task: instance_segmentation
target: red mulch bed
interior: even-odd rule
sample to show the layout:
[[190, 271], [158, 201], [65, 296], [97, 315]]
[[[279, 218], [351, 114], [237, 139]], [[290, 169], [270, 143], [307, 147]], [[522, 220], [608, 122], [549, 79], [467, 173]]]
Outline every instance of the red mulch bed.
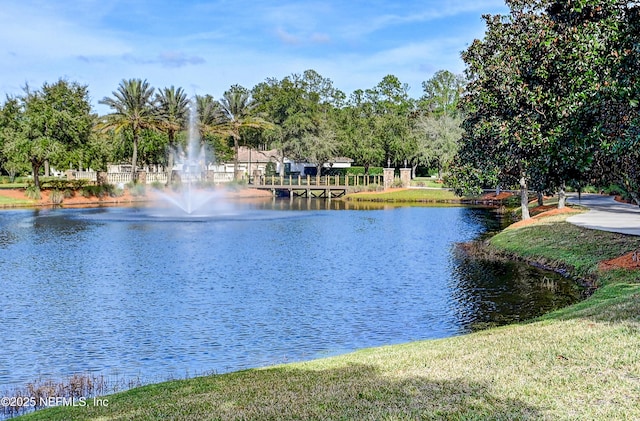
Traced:
[[635, 205], [635, 203], [634, 202], [630, 200], [626, 200], [621, 197], [623, 196], [617, 195], [614, 198], [614, 200], [620, 203], [630, 204]]
[[513, 194], [509, 192], [501, 192], [501, 193], [497, 195], [494, 193], [489, 193], [482, 196], [482, 200], [486, 201], [490, 201], [494, 200], [497, 201], [504, 200], [512, 196], [513, 196]]
[[[64, 199], [62, 203], [64, 205], [82, 206], [112, 204], [129, 204], [135, 202], [149, 200], [145, 197], [136, 197], [131, 195], [127, 190], [121, 197], [106, 197], [102, 198], [94, 197], [84, 197], [78, 191], [73, 197]], [[8, 197], [13, 199], [24, 200], [30, 200], [25, 193], [25, 189], [2, 189], [0, 192], [0, 196]], [[50, 198], [51, 190], [41, 190], [41, 199], [37, 201], [34, 201], [34, 206], [45, 206], [52, 205]]]
[[[622, 256], [612, 259], [600, 262], [598, 266], [600, 270], [609, 270], [621, 268], [628, 269], [640, 269], [640, 250], [628, 253]], [[527, 220], [517, 222], [509, 226], [515, 228], [534, 224], [540, 221], [542, 218], [558, 214], [579, 212], [579, 211], [570, 207], [559, 209], [555, 206], [543, 206], [534, 208], [530, 211], [533, 216]]]
[[545, 206], [541, 206], [534, 208], [530, 210], [530, 214], [533, 215], [530, 219], [517, 222], [509, 226], [515, 228], [529, 225], [537, 223], [542, 218], [555, 215], [567, 213], [574, 213], [580, 211], [569, 207], [565, 207], [561, 209], [558, 209], [557, 206], [552, 206], [549, 205]]
[[598, 268], [601, 270], [609, 270], [621, 268], [628, 269], [640, 269], [640, 249], [639, 251], [635, 251], [616, 258], [600, 262]]
[[[147, 190], [146, 196], [132, 196], [126, 188], [124, 194], [118, 197], [105, 197], [101, 198], [95, 197], [84, 197], [78, 191], [73, 197], [64, 199], [61, 205], [74, 206], [85, 206], [89, 207], [93, 206], [112, 205], [127, 205], [132, 203], [153, 200], [153, 191]], [[234, 198], [244, 198], [271, 197], [271, 193], [267, 191], [246, 188], [236, 191], [227, 192], [227, 197]], [[3, 196], [15, 199], [24, 200], [31, 200], [26, 197], [25, 189], [0, 189], [0, 196]], [[41, 200], [34, 202], [33, 206], [48, 206], [52, 205], [50, 198], [51, 190], [41, 190]]]

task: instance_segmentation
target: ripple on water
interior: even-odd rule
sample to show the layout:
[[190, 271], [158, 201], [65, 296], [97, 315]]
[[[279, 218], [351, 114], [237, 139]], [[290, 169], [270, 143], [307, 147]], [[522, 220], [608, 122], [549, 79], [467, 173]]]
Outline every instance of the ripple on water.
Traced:
[[[216, 214], [176, 215], [158, 208], [65, 209], [0, 213], [0, 297], [0, 322], [4, 328], [0, 357], [0, 391], [45, 376], [61, 379], [75, 372], [89, 372], [155, 381], [188, 373], [220, 372], [335, 354], [359, 348], [454, 335], [472, 330], [475, 323], [494, 322], [496, 312], [513, 312], [525, 307], [529, 318], [534, 310], [565, 302], [540, 289], [537, 272], [485, 267], [452, 258], [452, 244], [474, 238], [485, 230], [486, 211], [463, 208], [403, 208], [388, 210], [301, 211], [278, 200], [270, 210], [264, 204], [253, 207], [234, 206]], [[570, 288], [558, 287], [561, 296], [571, 297]]]

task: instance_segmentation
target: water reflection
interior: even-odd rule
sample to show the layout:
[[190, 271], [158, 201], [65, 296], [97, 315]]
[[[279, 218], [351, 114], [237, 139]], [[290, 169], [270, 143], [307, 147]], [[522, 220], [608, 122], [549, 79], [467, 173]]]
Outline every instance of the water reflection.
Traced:
[[0, 230], [0, 248], [4, 248], [9, 245], [14, 243], [17, 241], [17, 237], [15, 234], [8, 230]]
[[488, 323], [525, 319], [555, 306], [566, 304], [573, 295], [562, 284], [549, 280], [550, 275], [451, 257], [454, 243], [468, 241], [500, 225], [488, 210], [456, 207], [396, 207], [382, 204], [364, 212], [361, 205], [339, 201], [279, 200], [237, 201], [226, 214], [193, 218], [170, 216], [149, 207], [0, 212], [0, 278], [0, 323], [5, 331], [0, 349], [0, 386], [21, 385], [40, 377], [59, 378], [75, 372], [94, 372], [156, 381], [188, 373], [221, 372], [335, 354], [361, 348], [458, 334]]
[[[319, 200], [295, 197], [297, 198], [265, 198], [245, 200], [244, 203], [256, 208], [263, 209], [295, 210], [308, 211], [337, 210], [389, 210], [407, 206], [406, 204], [381, 201], [381, 202], [362, 201], [328, 200]], [[456, 204], [440, 203], [416, 203], [411, 206], [414, 208], [424, 207], [433, 208], [456, 208], [460, 209], [460, 205]], [[475, 208], [489, 209], [486, 207], [481, 207], [479, 206]], [[490, 215], [488, 219], [495, 220]]]
[[581, 288], [573, 281], [551, 272], [541, 270], [521, 262], [494, 261], [476, 258], [457, 252], [452, 256], [453, 274], [451, 287], [455, 311], [461, 325], [470, 330], [475, 330], [532, 319], [554, 309], [564, 307], [581, 299]]

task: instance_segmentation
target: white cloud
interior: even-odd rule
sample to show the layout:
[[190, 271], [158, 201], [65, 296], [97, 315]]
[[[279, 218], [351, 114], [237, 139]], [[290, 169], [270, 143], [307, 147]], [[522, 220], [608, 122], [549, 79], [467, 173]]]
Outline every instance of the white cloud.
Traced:
[[[502, 2], [495, 0], [452, 1], [448, 2], [417, 0], [397, 4], [380, 0], [373, 0], [369, 3], [328, 0], [320, 2], [304, 2], [257, 0], [251, 2], [224, 0], [169, 5], [159, 0], [139, 0], [134, 3], [122, 0], [69, 0], [61, 3], [41, 0], [3, 0], [0, 17], [0, 95], [18, 93], [25, 82], [35, 87], [62, 77], [87, 84], [95, 100], [111, 95], [123, 78], [146, 78], [154, 87], [181, 86], [196, 93], [208, 93], [218, 97], [235, 82], [249, 88], [269, 77], [280, 78], [312, 68], [334, 81], [336, 87], [348, 94], [354, 90], [374, 87], [386, 74], [393, 74], [412, 87], [411, 95], [420, 95], [421, 82], [442, 68], [459, 73], [463, 69], [459, 54], [474, 38], [482, 35], [481, 13], [494, 13]], [[475, 23], [460, 25], [451, 31], [449, 17], [471, 12]], [[122, 15], [123, 7], [131, 15]]]
[[61, 16], [51, 15], [47, 9], [36, 9], [10, 3], [0, 8], [0, 43], [5, 51], [14, 53], [19, 57], [37, 57], [41, 59], [53, 59], [81, 56], [85, 57], [116, 56], [132, 51], [130, 44], [116, 37], [112, 34], [105, 33], [83, 26], [72, 20], [67, 19]]
[[195, 55], [189, 55], [182, 51], [163, 51], [156, 57], [148, 57], [140, 55], [128, 54], [123, 55], [122, 59], [127, 62], [137, 65], [154, 65], [159, 64], [165, 67], [171, 67], [176, 68], [191, 65], [200, 65], [206, 63], [206, 60], [202, 57]]
[[342, 29], [345, 38], [361, 38], [386, 28], [413, 23], [424, 23], [454, 17], [462, 14], [477, 13], [479, 18], [481, 14], [496, 11], [505, 11], [504, 1], [500, 0], [450, 0], [446, 1], [427, 2], [421, 1], [415, 2], [409, 6], [403, 3], [397, 13], [384, 12], [384, 8], [378, 9], [372, 6], [373, 13], [367, 14], [347, 23]]
[[311, 41], [315, 43], [327, 43], [331, 42], [331, 38], [328, 34], [322, 33], [314, 33], [312, 34], [311, 35]]
[[298, 45], [302, 42], [300, 38], [299, 37], [288, 32], [282, 28], [276, 28], [275, 33], [278, 39], [279, 39], [286, 44], [293, 45]]

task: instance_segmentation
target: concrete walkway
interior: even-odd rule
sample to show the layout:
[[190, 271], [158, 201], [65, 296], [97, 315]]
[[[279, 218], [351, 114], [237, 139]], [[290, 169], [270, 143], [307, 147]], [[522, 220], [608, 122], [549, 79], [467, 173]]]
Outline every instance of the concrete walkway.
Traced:
[[567, 221], [575, 225], [586, 228], [640, 236], [640, 209], [638, 206], [616, 202], [613, 196], [606, 196], [594, 194], [583, 194], [580, 201], [577, 195], [571, 195], [568, 199], [570, 203], [584, 206], [589, 208], [588, 212], [569, 217]]

